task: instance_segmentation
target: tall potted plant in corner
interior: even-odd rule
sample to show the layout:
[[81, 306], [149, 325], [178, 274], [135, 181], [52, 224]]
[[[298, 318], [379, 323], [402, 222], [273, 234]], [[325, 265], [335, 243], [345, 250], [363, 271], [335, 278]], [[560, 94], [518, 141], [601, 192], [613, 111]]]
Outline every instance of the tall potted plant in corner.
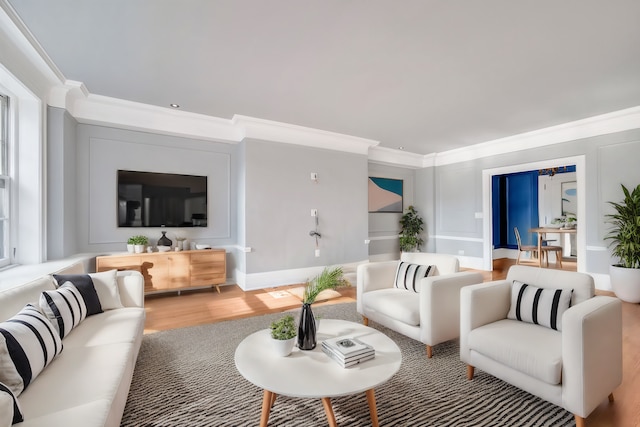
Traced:
[[611, 241], [609, 245], [613, 247], [612, 254], [619, 259], [621, 263], [610, 266], [610, 278], [612, 287], [617, 297], [624, 301], [635, 303], [640, 302], [640, 184], [630, 192], [625, 186], [621, 185], [625, 197], [622, 202], [608, 202], [614, 209], [616, 213], [606, 215], [607, 221], [612, 227], [605, 239]]
[[409, 206], [403, 215], [400, 220], [401, 229], [399, 237], [400, 251], [405, 252], [420, 251], [421, 246], [424, 242], [420, 235], [424, 228], [424, 224], [423, 220], [413, 206]]

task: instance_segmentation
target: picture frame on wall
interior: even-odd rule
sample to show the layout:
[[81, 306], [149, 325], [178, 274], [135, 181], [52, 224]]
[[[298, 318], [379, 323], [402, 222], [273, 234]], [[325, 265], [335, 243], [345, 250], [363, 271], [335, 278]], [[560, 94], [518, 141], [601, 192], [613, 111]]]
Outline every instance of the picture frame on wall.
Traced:
[[397, 179], [378, 177], [369, 177], [368, 182], [368, 213], [403, 213], [403, 180]]
[[570, 182], [564, 182], [561, 184], [561, 188], [562, 216], [570, 216], [577, 217], [577, 181], [572, 181]]

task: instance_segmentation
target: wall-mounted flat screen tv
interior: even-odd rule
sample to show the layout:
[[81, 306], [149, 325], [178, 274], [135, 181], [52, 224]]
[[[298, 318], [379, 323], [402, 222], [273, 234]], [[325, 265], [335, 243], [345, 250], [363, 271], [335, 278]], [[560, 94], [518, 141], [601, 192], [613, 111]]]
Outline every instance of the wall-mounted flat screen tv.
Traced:
[[118, 227], [207, 227], [207, 176], [201, 176], [121, 170], [118, 170], [117, 176], [118, 214]]

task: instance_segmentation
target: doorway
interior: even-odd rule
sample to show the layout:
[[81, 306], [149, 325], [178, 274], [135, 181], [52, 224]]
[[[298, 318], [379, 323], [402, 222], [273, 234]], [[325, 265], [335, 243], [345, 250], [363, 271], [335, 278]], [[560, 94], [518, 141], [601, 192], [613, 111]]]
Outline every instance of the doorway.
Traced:
[[[492, 185], [493, 177], [501, 175], [572, 165], [576, 165], [576, 190], [578, 194], [585, 195], [585, 156], [576, 156], [510, 166], [483, 170], [483, 270], [492, 271], [493, 267], [493, 208]], [[586, 249], [586, 238], [585, 234], [586, 228], [586, 197], [582, 196], [578, 198], [576, 205], [577, 215], [580, 219], [577, 224], [576, 250], [578, 271], [585, 271]]]

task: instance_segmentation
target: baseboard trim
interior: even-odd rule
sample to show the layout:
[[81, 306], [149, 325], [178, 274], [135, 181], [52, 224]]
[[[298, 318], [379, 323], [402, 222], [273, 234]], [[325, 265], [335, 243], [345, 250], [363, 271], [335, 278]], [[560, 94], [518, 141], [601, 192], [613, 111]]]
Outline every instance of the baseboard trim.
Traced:
[[[245, 291], [257, 290], [267, 288], [303, 283], [321, 273], [325, 266], [311, 267], [255, 273], [248, 274], [235, 270], [234, 276], [239, 287]], [[367, 262], [367, 260], [353, 263], [345, 263], [343, 268], [348, 272], [353, 269], [355, 265], [361, 262]]]

